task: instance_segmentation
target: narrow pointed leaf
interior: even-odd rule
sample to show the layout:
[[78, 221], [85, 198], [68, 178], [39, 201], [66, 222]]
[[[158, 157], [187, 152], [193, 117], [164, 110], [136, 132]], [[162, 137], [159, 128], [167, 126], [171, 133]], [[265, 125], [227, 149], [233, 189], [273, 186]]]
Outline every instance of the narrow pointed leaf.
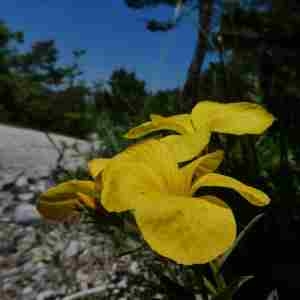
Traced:
[[229, 285], [220, 291], [219, 292], [216, 296], [211, 299], [213, 300], [224, 300], [231, 299], [241, 286], [253, 278], [255, 277], [253, 276], [243, 276], [239, 278], [230, 283]]

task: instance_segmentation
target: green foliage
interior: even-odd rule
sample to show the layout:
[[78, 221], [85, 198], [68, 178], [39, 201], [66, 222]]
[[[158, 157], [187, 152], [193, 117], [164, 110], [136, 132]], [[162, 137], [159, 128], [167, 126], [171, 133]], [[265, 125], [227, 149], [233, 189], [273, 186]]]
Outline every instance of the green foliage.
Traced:
[[198, 1], [194, 0], [124, 0], [126, 4], [129, 8], [137, 10], [151, 8], [161, 6], [168, 6], [172, 8], [177, 9], [174, 16], [165, 20], [150, 19], [146, 21], [146, 26], [147, 30], [154, 32], [166, 32], [175, 28], [176, 26], [186, 14], [179, 13], [180, 8], [185, 5], [185, 11], [189, 13], [195, 9], [199, 7]]
[[174, 90], [170, 90], [158, 91], [153, 94], [148, 96], [144, 104], [142, 117], [145, 119], [149, 119], [148, 118], [151, 113], [155, 114], [159, 114], [167, 116], [173, 114], [179, 113], [180, 112], [179, 107], [180, 109], [180, 91], [177, 89], [172, 89]]
[[93, 96], [96, 107], [99, 111], [109, 111], [116, 122], [127, 123], [131, 119], [140, 114], [143, 108], [145, 99], [147, 94], [145, 81], [138, 79], [134, 72], [130, 72], [122, 68], [113, 71], [106, 85], [104, 82], [96, 82], [94, 86]]
[[123, 112], [127, 112], [131, 115], [139, 114], [143, 105], [143, 101], [147, 94], [145, 88], [146, 85], [144, 81], [137, 79], [134, 72], [129, 72], [122, 68], [114, 71], [111, 75], [109, 81], [109, 85], [111, 93], [111, 105], [115, 111]]

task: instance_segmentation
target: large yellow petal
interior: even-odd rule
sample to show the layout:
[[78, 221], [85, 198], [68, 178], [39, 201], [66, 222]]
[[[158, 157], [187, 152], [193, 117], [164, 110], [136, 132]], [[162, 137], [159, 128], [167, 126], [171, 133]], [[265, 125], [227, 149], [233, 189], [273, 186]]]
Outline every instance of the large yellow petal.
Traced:
[[200, 154], [209, 142], [210, 136], [210, 132], [204, 129], [196, 132], [182, 135], [169, 135], [160, 139], [164, 143], [172, 150], [175, 156], [175, 160], [178, 162], [183, 162], [188, 161], [194, 158]]
[[192, 121], [196, 129], [207, 123], [211, 131], [222, 133], [241, 135], [244, 134], [260, 134], [263, 132], [273, 123], [274, 119], [273, 115], [266, 111], [264, 108], [257, 104], [248, 102], [230, 103], [226, 104], [209, 101], [201, 101], [192, 109]]
[[98, 159], [94, 159], [88, 162], [88, 168], [90, 173], [93, 178], [95, 178], [100, 174], [98, 173], [102, 172], [107, 165], [111, 159], [107, 158], [96, 158]]
[[146, 241], [154, 251], [183, 265], [202, 264], [207, 263], [226, 251], [232, 244], [236, 236], [236, 226], [234, 217], [232, 211], [225, 203], [218, 199], [210, 196], [198, 198], [169, 196], [163, 195], [147, 194], [141, 203], [134, 212], [137, 223]]
[[156, 115], [151, 116], [155, 119], [152, 121], [143, 123], [140, 125], [129, 130], [124, 136], [126, 138], [130, 139], [134, 139], [139, 138], [156, 131], [167, 130], [176, 132], [180, 134], [184, 134], [189, 132], [190, 128], [187, 124], [186, 120], [182, 121], [175, 120], [171, 118], [167, 118]]
[[182, 172], [185, 179], [186, 186], [185, 190], [190, 194], [191, 194], [191, 190], [192, 182], [193, 179], [196, 179], [206, 174], [214, 172], [219, 166], [220, 165], [222, 161], [224, 156], [224, 152], [221, 150], [217, 150], [217, 151], [204, 155], [193, 161], [189, 163], [180, 169], [180, 172]]
[[102, 179], [103, 187], [101, 197], [101, 203], [106, 210], [110, 212], [119, 212], [136, 209], [144, 195], [150, 192], [158, 192], [160, 193], [167, 192], [167, 187], [163, 177], [157, 175], [151, 167], [145, 164], [137, 162], [135, 163], [123, 161], [119, 161], [118, 163], [113, 162], [104, 170]]
[[[74, 180], [63, 183], [51, 188], [40, 196], [39, 200], [37, 204], [37, 208], [41, 215], [48, 219], [56, 221], [63, 221], [74, 216], [78, 214], [78, 208], [84, 203], [89, 206], [92, 202], [92, 198], [95, 192], [94, 190], [95, 184], [91, 181], [87, 181]], [[86, 196], [83, 198], [80, 196], [81, 194]], [[86, 202], [87, 198], [90, 201]]]
[[192, 193], [196, 192], [199, 188], [207, 186], [229, 188], [234, 190], [237, 192], [252, 204], [258, 206], [264, 206], [270, 203], [270, 198], [262, 191], [255, 188], [249, 186], [233, 178], [219, 174], [214, 173], [210, 173], [203, 176], [196, 180], [192, 187]]

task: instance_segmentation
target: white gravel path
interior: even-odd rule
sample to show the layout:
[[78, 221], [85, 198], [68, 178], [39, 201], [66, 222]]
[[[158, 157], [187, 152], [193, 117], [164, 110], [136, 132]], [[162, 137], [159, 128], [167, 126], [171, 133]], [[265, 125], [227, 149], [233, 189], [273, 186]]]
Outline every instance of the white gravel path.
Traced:
[[[57, 151], [43, 132], [27, 129], [13, 127], [0, 124], [0, 181], [4, 181], [24, 171], [27, 176], [34, 177], [46, 175], [55, 165], [58, 157], [59, 156]], [[90, 144], [84, 140], [80, 140], [55, 134], [49, 134], [57, 146], [61, 147], [61, 141], [69, 145], [77, 144], [81, 154], [87, 154], [90, 148]], [[64, 161], [67, 166], [71, 168], [78, 164], [83, 164], [85, 160], [81, 157], [80, 159], [73, 157], [77, 154], [76, 151], [70, 149], [66, 153], [67, 158]]]

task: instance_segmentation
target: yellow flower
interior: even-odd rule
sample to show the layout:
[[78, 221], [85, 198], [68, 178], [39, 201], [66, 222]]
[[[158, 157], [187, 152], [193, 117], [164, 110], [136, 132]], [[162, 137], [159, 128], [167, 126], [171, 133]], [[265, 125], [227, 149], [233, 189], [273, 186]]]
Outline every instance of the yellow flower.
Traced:
[[95, 210], [96, 206], [96, 193], [95, 184], [93, 181], [75, 180], [71, 180], [66, 182], [65, 182], [51, 188], [42, 194], [39, 199], [37, 206], [38, 211], [44, 218], [55, 221], [64, 221], [69, 219], [79, 214], [78, 208], [84, 205]]
[[157, 115], [150, 115], [151, 120], [131, 129], [125, 136], [130, 139], [140, 138], [150, 133], [162, 130], [169, 130], [183, 136], [173, 134], [160, 139], [175, 149], [176, 160], [179, 162], [187, 161], [197, 156], [205, 147], [209, 141], [211, 132], [241, 135], [244, 134], [260, 134], [266, 130], [274, 121], [274, 117], [258, 104], [246, 102], [230, 103], [226, 104], [210, 101], [201, 101], [193, 108], [191, 114], [181, 114], [169, 117], [164, 117]]
[[[116, 162], [126, 159], [126, 161], [146, 161], [145, 156], [144, 158], [145, 151], [141, 151], [142, 147], [137, 147], [134, 145], [127, 148], [127, 149], [111, 158], [100, 158], [92, 160], [88, 163], [89, 172], [96, 181], [80, 180], [71, 180], [57, 185], [42, 193], [37, 204], [37, 209], [44, 218], [55, 221], [65, 221], [79, 214], [78, 208], [84, 205], [92, 209], [96, 209], [98, 200], [102, 189], [102, 172], [112, 161]], [[158, 160], [156, 163], [161, 164]], [[150, 152], [148, 158], [150, 158]]]
[[217, 151], [203, 156], [181, 168], [179, 168], [173, 151], [163, 143], [154, 139], [137, 145], [131, 149], [126, 159], [112, 160], [104, 169], [102, 176], [102, 188], [101, 201], [104, 208], [110, 212], [119, 212], [131, 210], [145, 240], [154, 251], [179, 263], [189, 265], [209, 262], [225, 252], [232, 244], [236, 236], [236, 225], [232, 211], [226, 203], [216, 197], [211, 195], [196, 197], [191, 197], [199, 188], [207, 186], [216, 186], [233, 189], [251, 203], [260, 206], [267, 205], [271, 199], [261, 191], [246, 185], [230, 177], [213, 173], [222, 161], [223, 151]]

